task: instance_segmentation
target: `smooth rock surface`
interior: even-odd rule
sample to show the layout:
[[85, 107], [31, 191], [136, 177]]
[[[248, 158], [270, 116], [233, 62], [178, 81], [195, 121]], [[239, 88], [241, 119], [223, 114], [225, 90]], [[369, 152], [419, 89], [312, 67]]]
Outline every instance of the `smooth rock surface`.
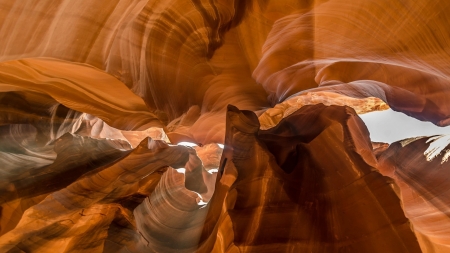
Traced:
[[[450, 126], [450, 31], [450, 3], [446, 0], [186, 0], [27, 0], [22, 1], [0, 0], [0, 252], [9, 252], [375, 252], [449, 252], [450, 241], [448, 157], [449, 136], [411, 138], [391, 145], [374, 142], [358, 114], [390, 108], [438, 126]], [[177, 144], [182, 142], [196, 143], [193, 148]]]

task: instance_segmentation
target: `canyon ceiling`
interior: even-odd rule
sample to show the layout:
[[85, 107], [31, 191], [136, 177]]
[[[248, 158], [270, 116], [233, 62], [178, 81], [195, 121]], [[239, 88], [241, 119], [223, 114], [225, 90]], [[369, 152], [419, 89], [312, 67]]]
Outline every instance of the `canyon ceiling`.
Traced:
[[[421, 136], [388, 144], [371, 141], [369, 132], [358, 115], [391, 108], [422, 121], [428, 121], [440, 126], [450, 126], [450, 1], [445, 0], [40, 0], [0, 0], [0, 252], [229, 252], [321, 252], [351, 253], [450, 252], [450, 193], [449, 136]], [[197, 145], [180, 145], [183, 141]]]

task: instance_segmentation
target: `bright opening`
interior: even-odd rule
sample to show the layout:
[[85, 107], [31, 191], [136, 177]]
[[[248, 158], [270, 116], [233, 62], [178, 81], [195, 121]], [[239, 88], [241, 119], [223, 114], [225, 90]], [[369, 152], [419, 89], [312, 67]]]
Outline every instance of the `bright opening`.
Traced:
[[175, 169], [178, 173], [183, 174], [185, 174], [186, 170], [185, 168], [177, 168], [179, 169]]
[[401, 140], [414, 137], [450, 134], [450, 127], [439, 127], [429, 122], [423, 122], [399, 112], [398, 113], [390, 109], [383, 111], [378, 111], [359, 115], [366, 125], [370, 133], [371, 142], [379, 142], [390, 143]]
[[197, 144], [189, 142], [181, 142], [176, 145], [181, 145], [191, 147], [199, 146]]
[[207, 171], [209, 174], [218, 173], [218, 168], [214, 169], [211, 169]]

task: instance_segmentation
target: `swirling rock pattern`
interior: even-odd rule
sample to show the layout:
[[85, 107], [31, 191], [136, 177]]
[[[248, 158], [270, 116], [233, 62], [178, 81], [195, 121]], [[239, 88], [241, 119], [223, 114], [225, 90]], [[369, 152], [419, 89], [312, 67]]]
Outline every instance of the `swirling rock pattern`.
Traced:
[[[416, 138], [392, 144], [373, 143], [358, 114], [389, 108], [440, 126], [450, 125], [449, 87], [450, 83], [449, 1], [401, 0], [130, 0], [93, 1], [89, 0], [34, 0], [20, 1], [0, 0], [0, 177], [0, 252], [427, 252], [449, 252], [450, 232], [448, 186], [448, 137]], [[190, 147], [176, 144], [188, 141], [198, 146]]]

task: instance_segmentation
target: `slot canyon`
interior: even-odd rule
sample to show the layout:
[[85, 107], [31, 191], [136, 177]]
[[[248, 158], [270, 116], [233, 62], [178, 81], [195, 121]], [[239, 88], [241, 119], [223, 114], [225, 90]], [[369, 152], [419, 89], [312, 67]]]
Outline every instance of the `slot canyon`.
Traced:
[[[450, 0], [53, 0], [0, 0], [0, 253], [85, 253], [195, 252], [208, 253], [450, 253], [450, 134], [431, 134], [424, 131], [390, 142], [376, 140], [362, 119], [372, 113], [392, 111], [444, 129], [450, 122]], [[405, 133], [410, 127], [391, 122], [390, 128]], [[377, 125], [387, 125], [387, 120], [374, 118]]]

